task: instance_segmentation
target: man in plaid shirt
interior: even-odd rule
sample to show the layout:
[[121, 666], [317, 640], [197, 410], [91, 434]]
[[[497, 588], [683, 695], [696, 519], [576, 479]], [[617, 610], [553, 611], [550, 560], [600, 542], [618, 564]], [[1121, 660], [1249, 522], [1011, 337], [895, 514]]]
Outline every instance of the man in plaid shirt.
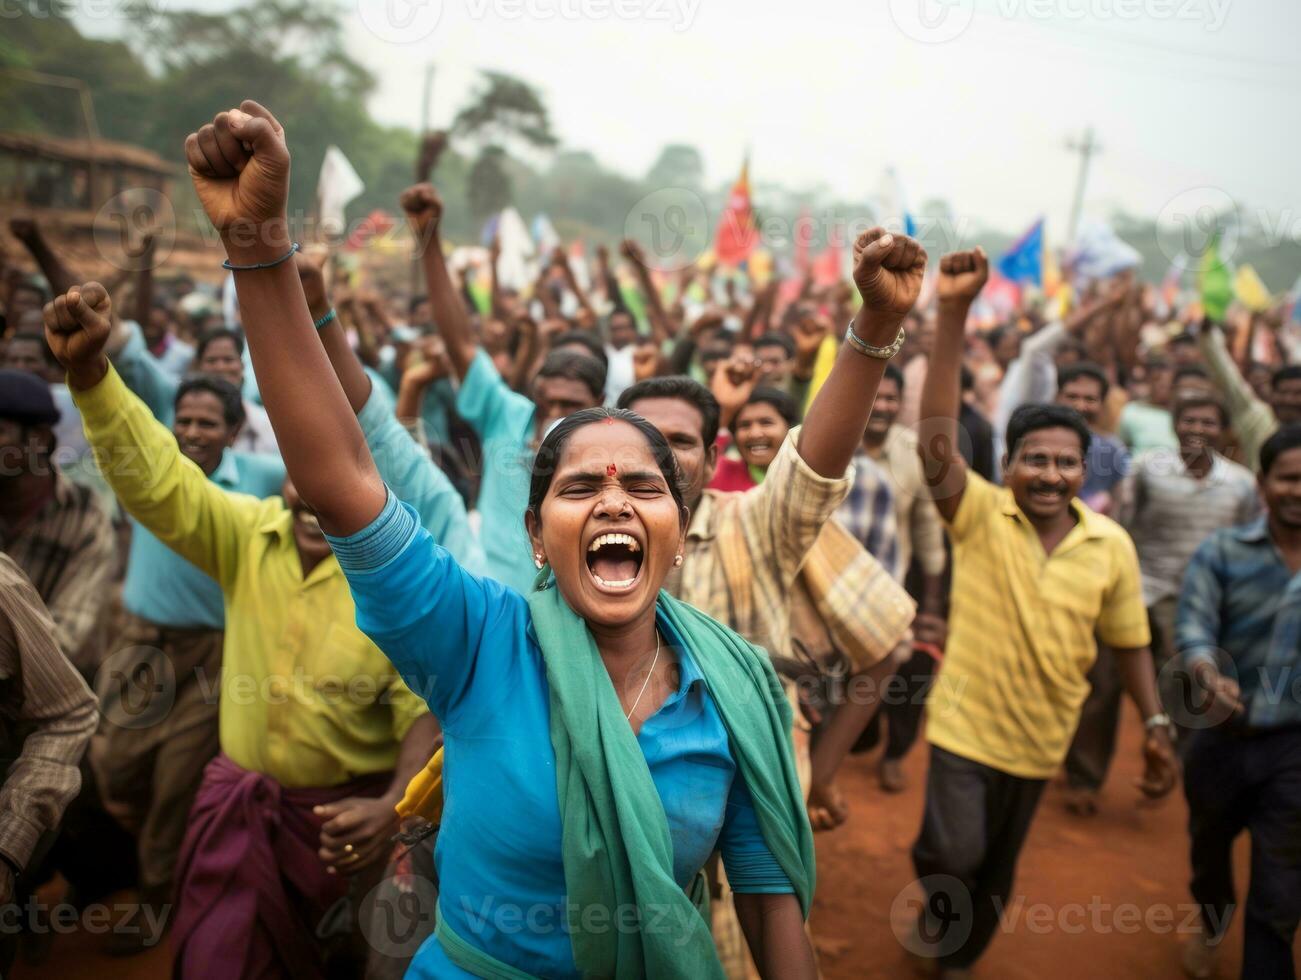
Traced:
[[92, 491], [69, 481], [53, 462], [56, 441], [53, 429], [61, 417], [45, 381], [23, 371], [5, 370], [0, 371], [0, 549], [9, 555], [33, 583], [55, 622], [57, 644], [85, 677], [92, 678], [102, 652], [103, 617], [107, 607], [114, 570], [115, 539], [107, 511]]

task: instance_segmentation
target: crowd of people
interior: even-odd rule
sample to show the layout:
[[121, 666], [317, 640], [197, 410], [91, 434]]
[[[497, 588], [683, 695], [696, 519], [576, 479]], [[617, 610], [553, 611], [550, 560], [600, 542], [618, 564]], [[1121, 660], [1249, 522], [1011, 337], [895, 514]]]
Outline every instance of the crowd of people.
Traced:
[[[980, 247], [933, 258], [910, 236], [875, 227], [854, 241], [852, 283], [740, 286], [717, 267], [659, 276], [637, 243], [596, 251], [590, 289], [563, 249], [544, 257], [531, 290], [502, 288], [490, 255], [491, 301], [481, 310], [440, 233], [445, 203], [427, 181], [401, 195], [424, 285], [413, 295], [345, 273], [329, 249], [296, 243], [286, 217], [291, 140], [266, 108], [249, 101], [196, 128], [184, 148], [196, 194], [223, 243], [238, 315], [162, 264], [105, 284], [87, 279], [25, 218], [9, 224], [29, 255], [4, 257], [0, 432], [0, 904], [29, 905], [57, 880], [79, 906], [134, 887], [140, 914], [108, 937], [109, 952], [130, 956], [168, 939], [175, 976], [817, 977], [807, 918], [816, 886], [814, 835], [854, 819], [835, 777], [848, 755], [878, 748], [881, 792], [905, 790], [903, 761], [922, 732], [929, 743], [924, 812], [911, 856], [926, 899], [903, 944], [945, 978], [967, 976], [993, 939], [1044, 787], [1063, 772], [1075, 815], [1095, 815], [1116, 743], [1123, 692], [1143, 719], [1141, 795], [1160, 799], [1182, 785], [1189, 815], [1191, 893], [1203, 915], [1181, 952], [1188, 976], [1210, 977], [1231, 917], [1244, 920], [1242, 977], [1292, 978], [1301, 889], [1301, 385], [1281, 312], [1209, 320], [1190, 297], [1167, 297], [1129, 273], [1074, 283], [1060, 316], [1028, 301], [991, 329], [972, 329], [990, 261]], [[379, 942], [386, 893], [429, 903], [400, 942]], [[0, 966], [50, 955], [38, 931], [0, 928]], [[1231, 848], [1244, 829], [1251, 837], [1250, 890], [1238, 910]], [[645, 305], [640, 319], [618, 278], [630, 276]]]

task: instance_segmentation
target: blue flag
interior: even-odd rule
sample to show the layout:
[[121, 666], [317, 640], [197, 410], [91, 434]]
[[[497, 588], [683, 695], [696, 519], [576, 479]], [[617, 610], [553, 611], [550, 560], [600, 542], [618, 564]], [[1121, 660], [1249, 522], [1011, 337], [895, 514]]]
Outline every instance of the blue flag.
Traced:
[[1005, 278], [1016, 283], [1032, 283], [1036, 286], [1042, 286], [1043, 268], [1043, 218], [1034, 223], [1026, 232], [998, 261], [998, 269]]

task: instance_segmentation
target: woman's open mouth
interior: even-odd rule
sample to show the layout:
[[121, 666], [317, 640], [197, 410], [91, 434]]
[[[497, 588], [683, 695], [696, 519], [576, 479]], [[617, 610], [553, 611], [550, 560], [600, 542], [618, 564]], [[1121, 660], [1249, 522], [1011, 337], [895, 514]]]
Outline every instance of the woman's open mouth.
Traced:
[[599, 589], [609, 592], [623, 592], [633, 588], [639, 578], [644, 558], [644, 552], [639, 542], [632, 535], [624, 533], [604, 533], [596, 537], [589, 546], [586, 555], [587, 566]]

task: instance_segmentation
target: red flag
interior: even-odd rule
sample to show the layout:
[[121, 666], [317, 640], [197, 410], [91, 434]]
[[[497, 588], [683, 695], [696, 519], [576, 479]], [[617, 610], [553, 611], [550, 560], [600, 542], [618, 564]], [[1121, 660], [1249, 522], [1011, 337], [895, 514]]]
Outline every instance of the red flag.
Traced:
[[343, 246], [345, 250], [356, 250], [366, 246], [375, 237], [384, 235], [395, 226], [395, 221], [388, 213], [381, 209], [375, 209], [354, 228]]
[[838, 241], [831, 241], [814, 261], [812, 269], [815, 286], [823, 287], [837, 284], [842, 280], [843, 276], [842, 268], [843, 264], [842, 252]]
[[810, 240], [813, 228], [811, 216], [808, 207], [803, 206], [795, 227], [795, 245], [794, 264], [797, 275], [802, 276], [809, 270], [810, 256]]
[[715, 254], [718, 262], [723, 265], [734, 266], [746, 259], [754, 250], [758, 242], [758, 236], [753, 217], [747, 159], [743, 164], [740, 174], [732, 190], [716, 231]]

